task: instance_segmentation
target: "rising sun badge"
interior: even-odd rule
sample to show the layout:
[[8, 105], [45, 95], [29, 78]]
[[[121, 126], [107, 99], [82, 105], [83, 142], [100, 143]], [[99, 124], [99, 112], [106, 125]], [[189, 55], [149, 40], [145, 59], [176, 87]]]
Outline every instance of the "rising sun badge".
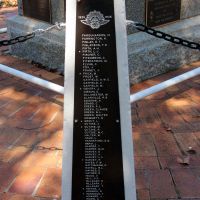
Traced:
[[82, 23], [89, 26], [93, 29], [98, 29], [102, 26], [109, 23], [110, 21], [111, 20], [107, 20], [101, 12], [95, 10], [93, 11], [92, 11], [86, 16], [84, 20], [81, 20]]

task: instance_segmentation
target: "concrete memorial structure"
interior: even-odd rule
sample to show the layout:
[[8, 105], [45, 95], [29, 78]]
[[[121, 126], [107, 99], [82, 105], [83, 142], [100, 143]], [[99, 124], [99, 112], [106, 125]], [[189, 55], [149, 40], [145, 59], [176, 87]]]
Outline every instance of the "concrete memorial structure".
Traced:
[[[126, 0], [126, 7], [127, 19], [137, 21], [150, 26], [156, 26], [156, 28], [167, 33], [197, 42], [200, 42], [200, 32], [198, 31], [200, 28], [200, 0]], [[139, 32], [134, 27], [128, 27], [129, 68], [131, 84], [137, 82], [179, 67], [184, 64], [199, 60], [199, 52], [175, 45], [170, 43]], [[52, 23], [65, 21], [65, 0], [19, 0], [19, 16], [12, 18], [8, 21], [8, 26], [11, 37], [35, 30], [37, 28], [46, 28]], [[64, 46], [65, 36], [64, 31], [59, 31], [53, 30], [51, 32], [36, 38], [23, 44], [19, 44], [11, 47], [12, 53], [21, 57], [28, 58], [51, 68], [63, 71], [64, 67]], [[27, 6], [27, 1], [29, 5], [35, 5], [31, 7]], [[45, 15], [41, 13], [46, 13], [46, 17]]]
[[[128, 39], [130, 83], [134, 83], [158, 75], [177, 68], [183, 65], [200, 59], [200, 56], [198, 51], [193, 50], [170, 43], [161, 39], [155, 38], [145, 33], [137, 32], [133, 27], [128, 27]], [[137, 21], [144, 24], [149, 24], [147, 19], [152, 17], [147, 13], [157, 10], [153, 14], [154, 25], [163, 24], [155, 29], [163, 31], [169, 34], [190, 40], [196, 42], [200, 42], [200, 31], [199, 33], [200, 25], [199, 23], [200, 19], [200, 0], [132, 0], [126, 0], [127, 10], [127, 19]], [[162, 20], [163, 22], [154, 21], [156, 18]], [[148, 4], [150, 5], [149, 10], [148, 9]]]
[[[19, 15], [13, 18], [8, 21], [8, 26], [11, 38], [18, 35], [24, 34], [33, 30], [41, 28], [47, 28], [53, 24], [57, 22], [65, 22], [65, 0], [18, 0]], [[65, 41], [65, 30], [61, 31], [53, 30], [52, 31], [40, 36], [30, 41], [20, 45], [16, 45], [11, 47], [12, 53], [20, 57], [26, 58], [42, 64], [49, 67], [51, 69], [59, 69], [63, 71], [64, 65], [64, 59], [65, 49], [64, 45]]]
[[136, 200], [132, 139], [130, 107], [130, 98], [128, 72], [127, 39], [126, 29], [125, 6], [123, 0], [88, 0], [80, 1], [68, 0], [66, 6], [67, 19], [66, 34], [66, 53], [65, 76], [65, 92], [64, 127], [63, 180], [62, 189], [63, 193], [62, 200]]

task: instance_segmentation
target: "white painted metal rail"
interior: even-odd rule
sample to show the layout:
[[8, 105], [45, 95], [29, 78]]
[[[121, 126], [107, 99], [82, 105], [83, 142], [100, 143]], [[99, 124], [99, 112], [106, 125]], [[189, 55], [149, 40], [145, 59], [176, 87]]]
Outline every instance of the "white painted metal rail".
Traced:
[[31, 75], [20, 71], [9, 67], [4, 65], [0, 64], [0, 71], [2, 71], [17, 77], [27, 81], [43, 87], [56, 92], [62, 94], [64, 94], [64, 87], [61, 86], [48, 81], [42, 79]]
[[153, 94], [154, 94], [167, 88], [172, 86], [189, 79], [194, 77], [200, 75], [200, 67], [195, 69], [178, 76], [163, 82], [157, 85], [151, 87], [147, 89], [141, 91], [132, 95], [131, 95], [130, 99], [131, 103], [135, 102]]
[[0, 34], [6, 33], [7, 32], [7, 28], [1, 28], [0, 30]]
[[[130, 96], [130, 99], [131, 103], [135, 102], [144, 98], [151, 95], [161, 91], [167, 88], [189, 79], [194, 77], [200, 75], [200, 67], [195, 69], [178, 76], [163, 82], [157, 85], [151, 87], [147, 89], [141, 91]], [[50, 90], [54, 91], [63, 95], [64, 95], [64, 87], [42, 79], [31, 75], [20, 71], [1, 64], [0, 65], [0, 71], [7, 73], [22, 79], [40, 86]]]

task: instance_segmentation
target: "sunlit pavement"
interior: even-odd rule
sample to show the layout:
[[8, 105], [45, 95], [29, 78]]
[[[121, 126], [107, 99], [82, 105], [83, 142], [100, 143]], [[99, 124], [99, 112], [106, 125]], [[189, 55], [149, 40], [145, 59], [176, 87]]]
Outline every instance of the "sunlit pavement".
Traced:
[[[61, 199], [62, 148], [63, 132], [63, 96], [29, 83], [0, 71], [0, 200], [50, 200]], [[132, 117], [134, 145], [137, 191], [138, 199], [142, 200], [155, 199], [163, 200], [168, 199], [200, 199], [200, 86], [200, 76], [196, 77], [132, 104]], [[29, 62], [5, 55], [0, 55], [0, 63], [23, 71], [53, 82], [63, 85], [63, 77], [57, 73], [52, 73], [33, 65]], [[180, 69], [135, 85], [131, 87], [131, 94], [156, 84], [197, 67], [200, 66], [200, 61], [184, 67]]]
[[[143, 200], [150, 199], [194, 199], [200, 199], [200, 113], [200, 75], [198, 77], [188, 80], [142, 100], [132, 104], [132, 117], [134, 144], [135, 162], [138, 198]], [[132, 92], [135, 92], [156, 84], [192, 69], [200, 66], [200, 62], [192, 64], [181, 69], [155, 78], [136, 85], [131, 88]]]
[[[63, 96], [57, 94], [11, 76], [2, 72], [0, 72], [0, 150], [0, 193], [5, 196], [6, 195], [5, 199], [23, 199], [22, 196], [9, 198], [14, 194], [20, 194], [29, 196], [44, 197], [52, 199], [59, 199], [61, 195], [61, 177], [63, 126]], [[63, 82], [63, 77], [57, 74], [48, 72], [45, 70], [35, 67], [28, 63], [9, 56], [0, 56], [0, 62], [10, 66], [14, 66], [18, 69], [56, 83], [60, 83]], [[35, 199], [33, 198], [24, 197], [25, 199]], [[8, 194], [3, 194], [4, 191]]]

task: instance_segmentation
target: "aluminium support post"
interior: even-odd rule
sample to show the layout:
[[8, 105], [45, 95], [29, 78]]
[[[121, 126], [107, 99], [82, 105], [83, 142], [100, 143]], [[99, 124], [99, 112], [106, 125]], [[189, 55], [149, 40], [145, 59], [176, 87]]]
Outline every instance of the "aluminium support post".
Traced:
[[84, 0], [80, 1], [70, 0], [66, 0], [66, 38], [65, 89], [64, 112], [64, 131], [62, 193], [62, 200], [109, 200], [113, 199], [118, 200], [136, 200], [136, 194], [132, 135], [131, 120], [130, 97], [128, 71], [127, 40], [124, 0]]

